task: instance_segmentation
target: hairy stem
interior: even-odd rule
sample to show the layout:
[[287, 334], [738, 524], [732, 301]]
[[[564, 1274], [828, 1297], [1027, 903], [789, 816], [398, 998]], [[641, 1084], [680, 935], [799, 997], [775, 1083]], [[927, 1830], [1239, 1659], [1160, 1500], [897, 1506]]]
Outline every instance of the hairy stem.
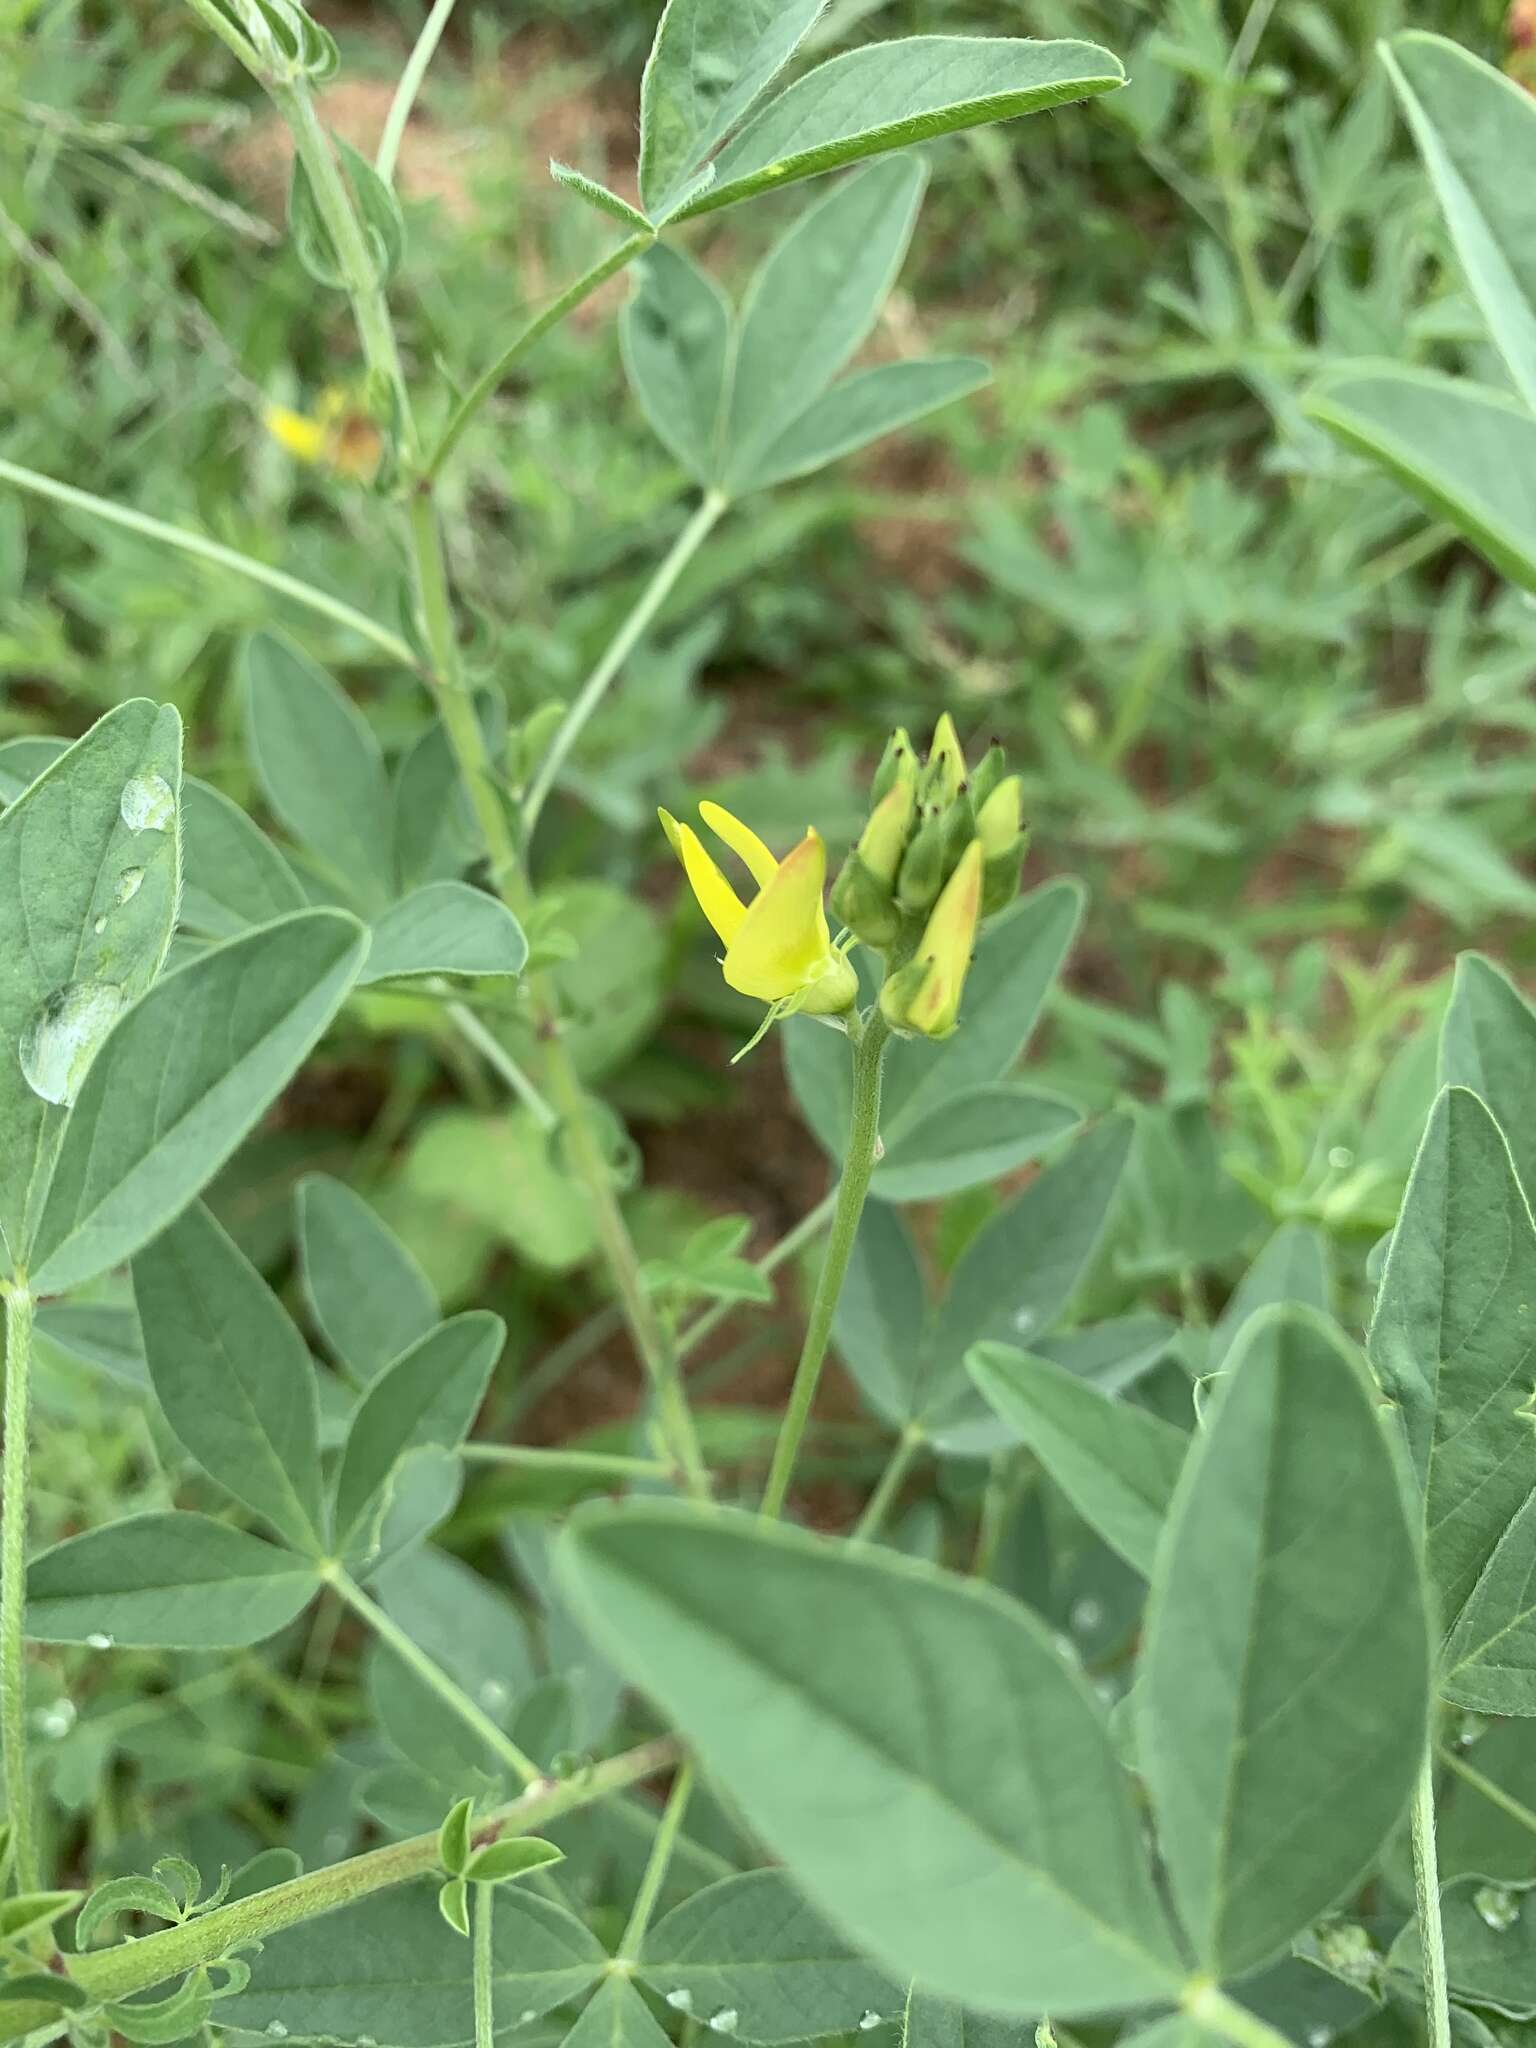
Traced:
[[[68, 1959], [68, 1973], [97, 2002], [117, 2002], [225, 1954], [242, 1942], [263, 1939], [394, 1885], [431, 1873], [438, 1868], [439, 1834], [435, 1830], [314, 1871], [141, 1939]], [[476, 1843], [533, 1832], [566, 1813], [583, 1808], [674, 1765], [679, 1755], [675, 1741], [664, 1738], [639, 1746], [566, 1780], [539, 1783], [476, 1826]], [[14, 2041], [50, 2021], [51, 2006], [13, 2002], [0, 2008], [0, 2042]]]
[[377, 1637], [414, 1671], [466, 1726], [527, 1786], [542, 1781], [543, 1772], [466, 1693], [345, 1572], [336, 1569], [329, 1578], [340, 1596], [367, 1624]]
[[574, 744], [600, 704], [606, 692], [671, 593], [682, 572], [729, 505], [722, 493], [710, 490], [667, 554], [583, 685], [552, 740], [532, 782], [523, 805], [524, 837], [530, 841], [543, 807]]
[[429, 483], [438, 476], [481, 406], [486, 402], [524, 354], [590, 296], [593, 291], [624, 268], [655, 240], [655, 233], [648, 229], [635, 232], [581, 275], [523, 328], [507, 349], [482, 374], [457, 407], [424, 469]]
[[1436, 1834], [1433, 1755], [1432, 1745], [1426, 1747], [1414, 1793], [1411, 1811], [1411, 1831], [1424, 1998], [1430, 2048], [1451, 2048], [1451, 2030], [1443, 1922], [1441, 1910]]
[[29, 1405], [33, 1301], [25, 1282], [13, 1282], [4, 1288], [6, 1338], [3, 1467], [3, 1502], [0, 1506], [0, 1720], [9, 1822], [12, 1828], [17, 1886], [25, 1893], [38, 1885], [27, 1758], [25, 1635], [25, 1584], [28, 1507]]
[[849, 1136], [828, 1242], [784, 1421], [776, 1445], [761, 1506], [762, 1515], [776, 1519], [782, 1512], [802, 1440], [813, 1407], [830, 1338], [836, 1306], [845, 1279], [877, 1154], [883, 1056], [890, 1032], [881, 1012], [875, 1009], [854, 1049], [852, 1105]]
[[473, 2001], [476, 2048], [494, 2048], [493, 1918], [496, 1886], [490, 1884], [474, 1884], [470, 1886], [473, 1944]]
[[659, 1901], [693, 1787], [692, 1762], [685, 1762], [675, 1776], [615, 1960], [633, 1963], [638, 1961], [646, 1933]]

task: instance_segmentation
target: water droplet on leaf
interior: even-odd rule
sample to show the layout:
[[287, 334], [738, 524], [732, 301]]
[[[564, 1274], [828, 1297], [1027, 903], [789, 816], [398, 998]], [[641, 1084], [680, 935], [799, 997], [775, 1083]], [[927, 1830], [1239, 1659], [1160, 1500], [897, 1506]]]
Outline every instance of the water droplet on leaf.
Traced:
[[116, 985], [89, 980], [71, 983], [51, 994], [32, 1016], [22, 1034], [19, 1051], [22, 1073], [33, 1092], [51, 1104], [72, 1104], [100, 1046], [123, 1009], [123, 991]]
[[1475, 1892], [1473, 1902], [1480, 1917], [1489, 1928], [1497, 1933], [1507, 1931], [1520, 1920], [1521, 1903], [1518, 1895], [1506, 1887], [1494, 1885], [1484, 1885]]
[[692, 2010], [693, 1999], [691, 1991], [685, 1987], [680, 1987], [665, 1994], [665, 2001], [668, 2006], [682, 2013], [688, 2013]]
[[1069, 1616], [1071, 1628], [1077, 1633], [1088, 1634], [1100, 1627], [1104, 1620], [1104, 1610], [1101, 1602], [1091, 1597], [1084, 1597], [1074, 1603]]
[[126, 868], [120, 874], [114, 890], [114, 901], [119, 906], [125, 905], [137, 894], [144, 880], [144, 870], [140, 868]]
[[48, 1739], [57, 1740], [67, 1735], [73, 1727], [77, 1718], [77, 1710], [72, 1700], [62, 1696], [40, 1711], [35, 1718], [35, 1724], [39, 1732]]
[[176, 808], [174, 794], [164, 778], [153, 772], [131, 779], [123, 789], [119, 810], [123, 821], [134, 833], [149, 830], [160, 832], [168, 830], [174, 821]]
[[99, 1651], [104, 1651], [114, 1647], [114, 1638], [111, 1634], [97, 1631], [87, 1635], [86, 1640], [88, 1646]]
[[105, 916], [100, 916], [95, 919], [93, 926], [93, 930], [96, 935], [101, 935], [106, 929], [106, 920]]
[[734, 2033], [739, 2021], [739, 2014], [736, 2008], [724, 2008], [710, 2017], [707, 2024], [711, 2031], [727, 2035]]
[[494, 1714], [503, 1710], [509, 1703], [511, 1695], [508, 1687], [501, 1681], [493, 1678], [485, 1681], [479, 1689], [479, 1703], [486, 1711]]
[[265, 2027], [265, 2033], [270, 2037], [276, 2039], [286, 2039], [289, 2031], [286, 2025], [279, 2020], [274, 2019]]
[[882, 2016], [876, 2012], [871, 2010], [863, 2013], [858, 2023], [859, 2031], [870, 2031], [882, 2024]]

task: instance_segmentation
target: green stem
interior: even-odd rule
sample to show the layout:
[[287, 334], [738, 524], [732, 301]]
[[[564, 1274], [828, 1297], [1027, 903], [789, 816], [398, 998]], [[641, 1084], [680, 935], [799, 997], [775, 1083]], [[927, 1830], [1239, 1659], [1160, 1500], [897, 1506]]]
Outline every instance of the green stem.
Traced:
[[1536, 1813], [1450, 1748], [1441, 1748], [1438, 1753], [1441, 1761], [1485, 1798], [1518, 1824], [1536, 1834]]
[[635, 232], [581, 275], [523, 328], [507, 349], [483, 373], [457, 407], [424, 469], [426, 481], [435, 481], [478, 411], [523, 355], [596, 290], [654, 242], [655, 232], [649, 229]]
[[447, 1005], [447, 1013], [458, 1029], [534, 1118], [540, 1129], [547, 1132], [555, 1128], [560, 1120], [532, 1081], [501, 1042], [465, 1004], [455, 1001]]
[[[311, 1872], [173, 1927], [106, 1950], [69, 1958], [68, 1973], [98, 2002], [116, 2002], [219, 1957], [243, 1942], [263, 1939], [379, 1891], [432, 1872], [438, 1868], [439, 1836], [435, 1830]], [[476, 1843], [533, 1832], [568, 1812], [581, 1809], [675, 1764], [677, 1744], [665, 1737], [637, 1747], [566, 1780], [540, 1783], [476, 1826]], [[14, 2041], [49, 2021], [53, 2007], [12, 2003], [0, 2008], [0, 2042]]]
[[333, 1569], [328, 1578], [344, 1602], [364, 1620], [377, 1637], [405, 1662], [460, 1720], [505, 1763], [526, 1786], [543, 1782], [542, 1770], [505, 1733], [343, 1570]]
[[494, 2048], [493, 1916], [496, 1885], [476, 1883], [470, 1887], [473, 1925], [473, 1999], [475, 2034], [475, 2048]]
[[854, 1049], [852, 1106], [848, 1144], [834, 1208], [829, 1239], [783, 1424], [776, 1445], [760, 1510], [764, 1516], [777, 1519], [783, 1509], [801, 1442], [813, 1407], [830, 1338], [837, 1303], [847, 1271], [877, 1154], [883, 1055], [890, 1032], [881, 1012], [875, 1009]]
[[676, 1774], [616, 1956], [615, 1962], [638, 1963], [644, 1939], [659, 1900], [693, 1787], [693, 1770], [691, 1762], [685, 1762]]
[[3, 1467], [3, 1503], [0, 1507], [0, 1722], [8, 1812], [13, 1835], [17, 1887], [22, 1893], [36, 1889], [39, 1880], [34, 1847], [26, 1737], [25, 1591], [30, 1417], [29, 1404], [33, 1299], [24, 1281], [4, 1287], [6, 1336]]
[[1287, 2037], [1223, 1993], [1218, 1986], [1199, 1979], [1187, 1987], [1179, 2003], [1185, 2013], [1199, 2025], [1240, 2048], [1292, 2048]]
[[904, 1480], [913, 1460], [925, 1441], [925, 1433], [916, 1423], [909, 1423], [900, 1436], [882, 1475], [851, 1534], [854, 1541], [872, 1541], [880, 1534], [887, 1514]]
[[531, 841], [540, 813], [575, 743], [621, 669], [671, 593], [683, 571], [727, 508], [729, 501], [721, 492], [710, 490], [669, 551], [583, 685], [553, 737], [523, 803], [523, 828], [526, 841]]
[[315, 614], [357, 633], [406, 669], [419, 670], [418, 658], [406, 642], [341, 600], [298, 579], [227, 546], [12, 463], [0, 459], [0, 480], [211, 564], [266, 587]]
[[1450, 2048], [1451, 2030], [1436, 1840], [1433, 1758], [1432, 1748], [1427, 1745], [1417, 1780], [1411, 1811], [1411, 1831], [1423, 1985], [1430, 2048]]
[[384, 184], [393, 185], [400, 145], [423, 80], [451, 16], [456, 0], [436, 0], [403, 70], [387, 115], [377, 152], [375, 167]]
[[674, 1469], [668, 1463], [629, 1456], [550, 1447], [471, 1442], [463, 1445], [461, 1454], [472, 1462], [503, 1465], [552, 1474], [588, 1475], [616, 1479], [667, 1479]]

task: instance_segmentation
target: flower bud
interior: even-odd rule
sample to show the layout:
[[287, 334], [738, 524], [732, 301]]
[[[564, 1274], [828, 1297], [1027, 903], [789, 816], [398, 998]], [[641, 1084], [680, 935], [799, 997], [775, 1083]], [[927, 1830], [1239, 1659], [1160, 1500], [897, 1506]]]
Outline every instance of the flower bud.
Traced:
[[947, 805], [958, 795], [966, 779], [966, 762], [951, 715], [945, 712], [936, 725], [921, 786], [921, 794], [926, 801]]
[[934, 1038], [948, 1037], [957, 1023], [964, 982], [969, 968], [981, 907], [983, 856], [980, 842], [973, 839], [936, 902], [914, 959], [890, 978], [881, 991], [881, 1011], [894, 1028]]
[[1007, 764], [1006, 750], [995, 741], [988, 749], [969, 780], [969, 791], [973, 802], [979, 810], [1003, 778]]
[[871, 785], [871, 802], [877, 806], [899, 781], [915, 788], [917, 769], [915, 752], [906, 729], [898, 727], [889, 740]]
[[997, 785], [980, 805], [976, 820], [976, 829], [986, 859], [990, 860], [1011, 852], [1022, 834], [1022, 788], [1020, 778], [1012, 775]]
[[911, 839], [900, 867], [896, 889], [896, 900], [901, 909], [907, 911], [925, 911], [938, 895], [944, 881], [946, 827], [943, 815], [935, 811], [926, 816]]
[[850, 854], [834, 886], [830, 901], [835, 916], [862, 942], [878, 948], [891, 944], [901, 926], [893, 886], [908, 841], [915, 809], [912, 778], [899, 776], [872, 812], [854, 851]]
[[916, 807], [912, 780], [899, 779], [875, 807], [858, 841], [857, 850], [865, 866], [888, 887], [894, 883], [910, 835]]

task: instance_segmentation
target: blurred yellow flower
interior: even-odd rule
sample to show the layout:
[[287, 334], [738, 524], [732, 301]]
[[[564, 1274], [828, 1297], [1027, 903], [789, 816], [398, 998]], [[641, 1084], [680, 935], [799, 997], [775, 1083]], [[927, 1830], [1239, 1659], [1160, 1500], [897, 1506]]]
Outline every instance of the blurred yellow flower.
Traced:
[[381, 465], [385, 445], [378, 425], [354, 395], [339, 387], [330, 387], [320, 395], [313, 418], [278, 405], [267, 406], [263, 416], [266, 431], [298, 462], [322, 467], [364, 484], [374, 481]]
[[721, 965], [726, 982], [737, 991], [775, 1006], [779, 1015], [800, 1011], [828, 1016], [851, 1010], [857, 998], [857, 978], [845, 955], [832, 944], [823, 903], [826, 861], [824, 843], [813, 828], [780, 863], [753, 831], [721, 806], [706, 801], [699, 806], [702, 819], [749, 870], [759, 890], [750, 905], [744, 905], [692, 828], [663, 810], [658, 814], [670, 843], [681, 860], [697, 902], [726, 948]]

